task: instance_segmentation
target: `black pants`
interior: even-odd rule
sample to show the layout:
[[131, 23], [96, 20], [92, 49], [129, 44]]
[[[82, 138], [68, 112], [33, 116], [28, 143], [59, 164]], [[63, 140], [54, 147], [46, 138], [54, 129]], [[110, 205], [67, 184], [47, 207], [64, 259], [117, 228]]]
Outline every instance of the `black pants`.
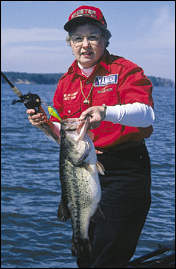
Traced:
[[100, 205], [103, 215], [99, 214], [95, 214], [90, 224], [89, 232], [92, 245], [92, 257], [88, 260], [81, 258], [77, 260], [78, 266], [81, 268], [112, 268], [125, 267], [125, 266], [133, 255], [150, 206], [151, 199], [150, 190], [151, 178], [150, 165], [150, 161], [145, 144], [141, 144], [141, 145], [113, 153], [111, 152], [98, 155], [98, 160], [104, 165], [106, 172], [105, 176], [100, 176], [102, 191], [102, 197]]

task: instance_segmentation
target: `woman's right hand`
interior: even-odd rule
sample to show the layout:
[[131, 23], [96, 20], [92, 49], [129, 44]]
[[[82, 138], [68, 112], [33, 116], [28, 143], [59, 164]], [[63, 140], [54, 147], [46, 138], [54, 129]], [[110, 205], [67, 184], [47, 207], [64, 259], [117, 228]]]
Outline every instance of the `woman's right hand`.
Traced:
[[39, 111], [36, 115], [35, 112], [35, 110], [33, 109], [27, 109], [26, 112], [28, 115], [28, 119], [30, 123], [34, 126], [39, 127], [44, 123], [46, 123], [48, 121], [47, 116], [45, 112], [41, 107]]

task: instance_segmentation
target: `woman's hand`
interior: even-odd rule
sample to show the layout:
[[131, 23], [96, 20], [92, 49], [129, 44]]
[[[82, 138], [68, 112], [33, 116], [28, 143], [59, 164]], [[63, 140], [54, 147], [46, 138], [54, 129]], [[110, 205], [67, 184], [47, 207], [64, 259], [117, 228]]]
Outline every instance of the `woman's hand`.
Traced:
[[93, 129], [99, 127], [100, 124], [102, 120], [104, 120], [106, 113], [106, 107], [104, 106], [94, 106], [89, 108], [83, 112], [82, 113], [80, 117], [80, 120], [84, 120], [86, 117], [90, 116], [90, 129]]
[[33, 109], [27, 109], [26, 112], [28, 115], [29, 122], [34, 126], [39, 127], [44, 123], [46, 123], [48, 121], [47, 116], [44, 110], [40, 107], [40, 109], [38, 113], [36, 114], [35, 115], [35, 110]]

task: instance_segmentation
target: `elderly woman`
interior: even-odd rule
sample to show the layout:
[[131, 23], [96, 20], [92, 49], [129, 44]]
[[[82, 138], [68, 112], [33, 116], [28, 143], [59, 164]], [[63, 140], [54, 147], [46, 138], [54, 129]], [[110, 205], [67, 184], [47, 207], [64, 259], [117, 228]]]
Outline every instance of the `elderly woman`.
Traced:
[[[94, 137], [93, 141], [97, 152], [97, 158], [103, 165], [105, 169], [105, 175], [100, 176], [102, 190], [101, 209], [105, 218], [96, 214], [90, 224], [89, 232], [92, 246], [92, 253], [90, 259], [84, 257], [78, 257], [77, 262], [79, 267], [103, 268], [122, 267], [126, 265], [134, 253], [142, 229], [150, 206], [150, 190], [151, 180], [150, 161], [144, 139], [150, 137], [153, 131], [152, 124], [154, 120], [152, 93], [152, 85], [141, 68], [132, 62], [119, 56], [112, 55], [106, 50], [111, 34], [107, 28], [107, 23], [100, 9], [92, 6], [81, 6], [72, 12], [64, 27], [68, 34], [67, 41], [70, 45], [75, 56], [75, 60], [68, 70], [59, 81], [53, 100], [53, 105], [63, 119], [76, 117], [83, 121], [90, 114], [90, 130]], [[57, 119], [52, 115], [48, 121], [42, 107], [40, 113], [34, 115], [34, 110], [28, 109], [29, 120], [34, 126], [38, 127], [47, 134], [59, 139], [59, 134], [56, 127]]]

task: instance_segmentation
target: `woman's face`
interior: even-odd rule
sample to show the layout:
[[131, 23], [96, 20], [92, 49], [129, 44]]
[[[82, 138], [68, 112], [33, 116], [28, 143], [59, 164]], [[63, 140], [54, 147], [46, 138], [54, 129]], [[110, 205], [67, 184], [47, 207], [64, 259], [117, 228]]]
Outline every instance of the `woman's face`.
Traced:
[[70, 43], [74, 54], [77, 60], [84, 68], [88, 68], [96, 64], [97, 62], [101, 57], [104, 53], [105, 49], [105, 41], [103, 37], [102, 36], [101, 30], [96, 26], [90, 24], [87, 24], [79, 26], [71, 33], [71, 39]]

